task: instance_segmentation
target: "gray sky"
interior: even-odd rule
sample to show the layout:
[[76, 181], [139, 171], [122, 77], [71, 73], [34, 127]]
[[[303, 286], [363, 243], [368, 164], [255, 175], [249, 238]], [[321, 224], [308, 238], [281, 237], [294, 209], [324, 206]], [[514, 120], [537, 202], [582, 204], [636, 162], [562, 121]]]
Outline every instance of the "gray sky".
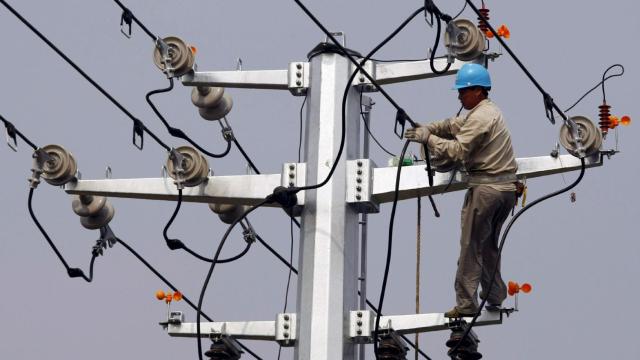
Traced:
[[[505, 248], [503, 264], [504, 280], [531, 281], [534, 291], [520, 299], [520, 311], [500, 326], [479, 328], [480, 350], [488, 359], [586, 358], [640, 358], [633, 300], [640, 294], [638, 287], [640, 244], [634, 235], [639, 197], [634, 179], [640, 172], [636, 156], [640, 155], [637, 124], [619, 130], [620, 153], [601, 168], [589, 170], [577, 190], [577, 203], [570, 203], [568, 194], [548, 201], [531, 210], [513, 228]], [[165, 317], [165, 308], [152, 294], [167, 287], [120, 245], [96, 260], [94, 283], [70, 279], [28, 216], [26, 203], [32, 151], [21, 141], [18, 153], [1, 148], [0, 227], [0, 297], [0, 357], [4, 359], [65, 358], [195, 358], [195, 340], [169, 338], [156, 323]], [[166, 155], [147, 135], [142, 153], [131, 146], [131, 122], [6, 10], [0, 6], [0, 33], [4, 33], [0, 112], [37, 144], [60, 143], [75, 153], [84, 179], [103, 178], [106, 165], [112, 166], [114, 178], [158, 177]], [[493, 24], [508, 24], [513, 38], [507, 41], [561, 107], [569, 105], [597, 82], [605, 68], [617, 62], [626, 65], [626, 76], [608, 81], [607, 97], [614, 114], [635, 116], [633, 97], [639, 91], [636, 37], [640, 29], [637, 2], [618, 0], [599, 2], [542, 0], [534, 2], [488, 1]], [[301, 61], [324, 36], [292, 1], [152, 1], [130, 0], [125, 3], [155, 34], [180, 36], [198, 47], [197, 62], [200, 70], [234, 70], [237, 57], [243, 58], [244, 69], [285, 69], [290, 61]], [[183, 143], [171, 139], [144, 101], [145, 92], [165, 86], [166, 80], [151, 62], [152, 43], [137, 26], [132, 39], [123, 38], [119, 29], [121, 11], [112, 1], [53, 1], [13, 0], [12, 5], [171, 146]], [[238, 139], [264, 173], [279, 172], [282, 163], [297, 159], [298, 110], [303, 99], [284, 92], [230, 89], [235, 105], [229, 117]], [[204, 305], [208, 313], [221, 320], [272, 320], [282, 307], [287, 270], [258, 243], [243, 260], [217, 268]], [[175, 203], [111, 199], [116, 209], [113, 229], [195, 301], [208, 266], [182, 253], [167, 250], [161, 234]], [[559, 129], [545, 120], [541, 97], [509, 57], [505, 55], [490, 67], [495, 85], [491, 97], [501, 107], [510, 125], [517, 157], [547, 155], [555, 143]], [[463, 192], [435, 197], [443, 217], [434, 220], [425, 200], [423, 219], [422, 311], [443, 312], [455, 303], [452, 288], [458, 249], [459, 215]], [[306, 1], [311, 10], [332, 30], [346, 31], [349, 47], [366, 53], [422, 3], [351, 0]], [[99, 234], [82, 229], [65, 192], [43, 183], [35, 193], [35, 212], [71, 265], [87, 269], [91, 248]], [[414, 307], [415, 245], [415, 200], [400, 203], [391, 272], [384, 311], [390, 314], [412, 313]], [[414, 119], [435, 120], [453, 114], [459, 107], [455, 92], [449, 91], [453, 77], [386, 87]], [[189, 90], [179, 85], [171, 94], [157, 96], [157, 103], [171, 123], [184, 129], [211, 150], [223, 149], [218, 125], [204, 122], [190, 103]], [[213, 252], [226, 227], [203, 204], [185, 204], [170, 232], [200, 252]], [[418, 18], [377, 56], [383, 58], [423, 58], [436, 33]], [[373, 217], [369, 247], [370, 299], [377, 302], [383, 268], [389, 205]], [[289, 221], [280, 211], [266, 209], [251, 217], [257, 231], [284, 256], [289, 252]], [[373, 130], [386, 146], [399, 153], [402, 144], [392, 133], [394, 110], [379, 94], [374, 94]], [[209, 161], [216, 174], [243, 174], [246, 164], [235, 149], [228, 158]], [[423, 335], [420, 342], [432, 359], [445, 359], [445, 332]], [[529, 200], [564, 186], [561, 175], [529, 182]], [[596, 91], [571, 112], [596, 118], [602, 95]], [[274, 359], [278, 348], [272, 344], [247, 342], [264, 359]], [[244, 246], [239, 232], [235, 230], [224, 253], [233, 254]], [[439, 2], [443, 11], [455, 15], [464, 1]], [[372, 146], [372, 157], [378, 165], [386, 165], [387, 156]], [[172, 306], [194, 321], [194, 314], [183, 301]], [[295, 309], [295, 279], [289, 309]], [[605, 148], [615, 147], [614, 136], [609, 137]], [[566, 183], [571, 182], [577, 174], [565, 174]], [[464, 15], [476, 19], [468, 8]]]

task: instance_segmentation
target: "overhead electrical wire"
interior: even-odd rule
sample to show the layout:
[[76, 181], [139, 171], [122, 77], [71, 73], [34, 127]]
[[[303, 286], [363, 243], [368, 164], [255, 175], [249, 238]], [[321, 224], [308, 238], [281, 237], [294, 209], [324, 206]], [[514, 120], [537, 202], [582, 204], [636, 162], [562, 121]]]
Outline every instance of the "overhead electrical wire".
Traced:
[[170, 92], [174, 86], [173, 78], [169, 78], [169, 86], [166, 88], [159, 89], [148, 92], [145, 97], [147, 102], [157, 116], [162, 122], [171, 136], [185, 140], [195, 147], [203, 153], [213, 158], [221, 158], [226, 156], [229, 152], [231, 148], [231, 141], [227, 140], [227, 145], [225, 150], [219, 154], [212, 153], [206, 150], [193, 140], [182, 130], [171, 126], [155, 105], [151, 100], [151, 96], [157, 94]]
[[506, 43], [498, 34], [487, 18], [485, 17], [473, 3], [472, 0], [465, 0], [477, 15], [479, 19], [485, 23], [487, 27], [498, 41], [509, 54], [512, 58], [543, 96], [543, 100], [547, 117], [555, 125], [555, 118], [553, 114], [554, 109], [559, 114], [564, 121], [568, 120], [567, 116], [554, 101], [552, 97], [544, 89]]
[[[117, 238], [117, 242], [123, 246], [133, 255], [149, 269], [155, 275], [174, 291], [179, 291], [177, 287], [175, 286], [168, 280], [156, 269], [142, 256], [137, 252], [130, 246], [125, 242], [119, 238]], [[257, 359], [262, 360], [262, 358], [256, 354], [238, 340], [235, 341], [248, 353]], [[184, 301], [195, 310], [198, 311], [197, 306], [183, 293], [182, 293]], [[213, 322], [214, 320], [209, 316], [205, 313], [201, 311], [201, 315], [208, 321]]]
[[475, 315], [459, 341], [450, 351], [450, 353], [454, 353], [459, 348], [471, 331], [481, 313], [485, 305], [487, 300], [490, 296], [499, 266], [502, 252], [508, 234], [516, 220], [525, 212], [534, 206], [544, 201], [566, 192], [578, 185], [584, 177], [586, 166], [585, 159], [581, 157], [581, 169], [578, 177], [574, 182], [563, 188], [541, 197], [533, 201], [516, 213], [511, 219], [503, 232], [499, 243], [497, 260], [492, 272], [491, 280], [486, 291], [486, 296], [482, 300]]
[[7, 135], [15, 140], [15, 136], [17, 135], [18, 136], [34, 150], [36, 150], [39, 148], [31, 141], [21, 132], [15, 127], [15, 125], [6, 119], [1, 115], [0, 114], [0, 119], [4, 124], [6, 129]]
[[208, 286], [220, 254], [223, 247], [231, 231], [236, 225], [252, 212], [270, 201], [270, 199], [266, 199], [261, 202], [249, 208], [228, 227], [219, 244], [216, 251], [212, 262], [202, 287], [197, 306], [197, 318], [196, 322], [197, 340], [198, 356], [200, 360], [203, 360], [202, 356], [201, 331], [201, 317], [200, 315], [205, 293]]
[[[619, 77], [623, 75], [625, 71], [624, 66], [620, 64], [614, 64], [607, 68], [604, 72], [602, 76], [602, 80], [589, 90], [585, 93], [574, 103], [571, 106], [564, 110], [566, 114], [567, 113], [580, 103], [583, 99], [600, 86], [602, 86], [603, 100], [606, 102], [605, 82], [611, 78], [615, 77]], [[616, 67], [620, 67], [620, 72], [615, 74], [609, 75], [607, 77], [607, 73], [611, 70]]]
[[395, 157], [396, 155], [391, 152], [384, 147], [378, 140], [372, 132], [371, 132], [369, 123], [368, 122], [365, 118], [364, 113], [362, 110], [363, 103], [362, 98], [363, 100], [363, 94], [364, 93], [360, 92], [360, 114], [367, 132], [378, 146], [381, 149], [390, 156]]
[[[163, 236], [168, 247], [172, 250], [182, 249], [200, 260], [207, 262], [213, 262], [213, 259], [208, 258], [199, 254], [191, 249], [178, 239], [168, 237], [168, 231], [175, 219], [180, 209], [183, 197], [183, 190], [178, 188], [178, 197], [177, 204], [173, 213], [163, 230]], [[217, 263], [228, 263], [239, 259], [247, 253], [253, 243], [252, 241], [247, 241], [245, 248], [238, 254], [229, 258], [217, 260]]]
[[[55, 45], [27, 20], [4, 0], [0, 0], [0, 3], [3, 5], [16, 17], [35, 34], [81, 75], [128, 117], [134, 122], [134, 131], [138, 130], [140, 133], [145, 132], [149, 135], [161, 146], [166, 150], [170, 152], [171, 148], [167, 145], [150, 130], [146, 127], [142, 121], [137, 118], [122, 105], [110, 94], [95, 81], [83, 70], [77, 65]], [[140, 149], [142, 148], [142, 142], [141, 144]]]
[[42, 226], [38, 220], [33, 210], [32, 204], [33, 196], [35, 188], [29, 188], [28, 203], [28, 210], [31, 217], [33, 221], [36, 225], [62, 264], [65, 268], [68, 275], [71, 278], [81, 277], [83, 279], [87, 282], [91, 282], [93, 278], [93, 272], [94, 262], [97, 255], [93, 253], [90, 263], [90, 274], [88, 278], [80, 268], [74, 268], [70, 267], [66, 260], [53, 242], [48, 234]]

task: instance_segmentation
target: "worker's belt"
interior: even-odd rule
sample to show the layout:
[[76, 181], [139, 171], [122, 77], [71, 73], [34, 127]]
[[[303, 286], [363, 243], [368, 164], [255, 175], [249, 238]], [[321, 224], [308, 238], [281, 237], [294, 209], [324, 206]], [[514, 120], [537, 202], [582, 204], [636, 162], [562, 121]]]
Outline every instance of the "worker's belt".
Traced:
[[469, 174], [468, 181], [469, 185], [479, 185], [494, 184], [513, 183], [518, 180], [516, 174], [512, 173], [506, 174], [491, 175], [487, 174]]

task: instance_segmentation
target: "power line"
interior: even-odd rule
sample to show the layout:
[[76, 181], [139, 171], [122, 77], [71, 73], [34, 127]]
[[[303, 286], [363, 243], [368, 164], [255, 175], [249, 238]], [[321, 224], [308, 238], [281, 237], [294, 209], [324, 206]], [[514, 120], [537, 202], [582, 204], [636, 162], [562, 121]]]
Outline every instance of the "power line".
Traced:
[[[14, 145], [17, 146], [16, 136], [18, 136], [30, 146], [34, 149], [32, 150], [36, 150], [40, 147], [37, 146], [31, 141], [21, 132], [15, 127], [15, 125], [6, 119], [0, 114], [0, 119], [4, 124], [6, 129], [7, 135], [10, 138], [14, 141]], [[12, 146], [9, 144], [10, 148]]]
[[111, 95], [95, 81], [55, 45], [17, 11], [4, 0], [0, 0], [0, 3], [5, 6], [8, 10], [26, 26], [44, 42], [90, 83], [128, 117], [134, 122], [134, 145], [136, 145], [135, 138], [137, 133], [141, 138], [141, 145], [137, 148], [142, 149], [143, 145], [142, 133], [145, 132], [149, 135], [161, 146], [166, 150], [170, 152], [171, 148], [167, 145], [144, 125], [142, 121], [137, 118], [122, 105]]

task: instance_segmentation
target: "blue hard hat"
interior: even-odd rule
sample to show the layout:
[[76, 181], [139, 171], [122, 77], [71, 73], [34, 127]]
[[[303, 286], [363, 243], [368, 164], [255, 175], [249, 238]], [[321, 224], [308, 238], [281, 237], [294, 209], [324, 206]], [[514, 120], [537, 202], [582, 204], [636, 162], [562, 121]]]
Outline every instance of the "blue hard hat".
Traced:
[[489, 73], [486, 68], [481, 65], [473, 63], [467, 63], [458, 71], [454, 88], [455, 90], [460, 89], [476, 86], [480, 86], [486, 88], [491, 88], [491, 81]]

